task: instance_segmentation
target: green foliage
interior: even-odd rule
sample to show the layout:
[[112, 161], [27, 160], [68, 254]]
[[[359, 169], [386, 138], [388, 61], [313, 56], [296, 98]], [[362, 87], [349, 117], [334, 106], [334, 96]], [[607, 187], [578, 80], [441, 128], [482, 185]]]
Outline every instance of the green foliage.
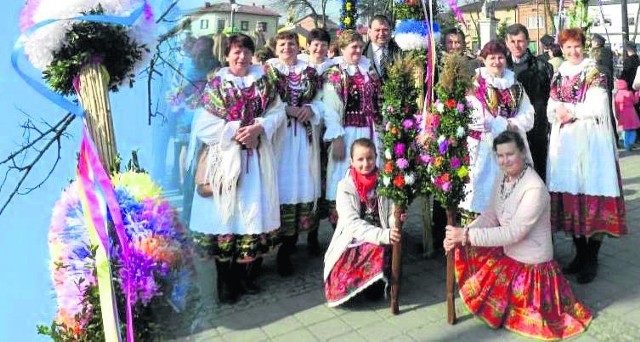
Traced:
[[383, 165], [380, 174], [381, 180], [378, 186], [378, 193], [393, 200], [396, 205], [402, 209], [406, 209], [421, 190], [421, 177], [418, 171], [419, 163], [418, 157], [419, 149], [416, 140], [420, 123], [420, 108], [422, 96], [423, 72], [426, 59], [425, 51], [410, 53], [395, 60], [393, 64], [387, 68], [388, 79], [383, 86], [383, 100], [382, 113], [386, 126], [382, 138], [384, 149], [382, 157]]
[[[51, 89], [64, 95], [74, 94], [73, 80], [85, 64], [94, 62], [98, 60], [108, 71], [110, 78], [108, 86], [111, 91], [117, 91], [119, 86], [129, 77], [129, 86], [133, 86], [133, 72], [134, 64], [142, 58], [142, 51], [149, 51], [146, 46], [137, 44], [130, 40], [125, 26], [81, 21], [72, 24], [72, 29], [67, 32], [65, 39], [67, 43], [59, 50], [54, 53], [54, 60], [43, 72], [43, 77]], [[103, 14], [104, 10], [98, 4], [98, 8], [82, 14]]]
[[505, 42], [506, 40], [506, 38], [507, 22], [508, 21], [505, 20], [501, 21], [496, 30], [496, 37], [498, 41]]
[[419, 20], [424, 20], [425, 17], [423, 9], [420, 1], [410, 0], [394, 4], [393, 11], [395, 19], [398, 20], [412, 19]]
[[455, 208], [465, 198], [464, 187], [468, 180], [469, 153], [467, 146], [468, 127], [471, 122], [470, 109], [467, 104], [465, 97], [466, 92], [472, 84], [473, 71], [470, 64], [464, 56], [444, 53], [443, 58], [442, 70], [439, 82], [436, 86], [437, 100], [430, 109], [426, 117], [425, 130], [419, 139], [422, 149], [420, 158], [423, 162], [424, 172], [427, 178], [424, 191], [433, 193], [435, 198], [447, 208]]

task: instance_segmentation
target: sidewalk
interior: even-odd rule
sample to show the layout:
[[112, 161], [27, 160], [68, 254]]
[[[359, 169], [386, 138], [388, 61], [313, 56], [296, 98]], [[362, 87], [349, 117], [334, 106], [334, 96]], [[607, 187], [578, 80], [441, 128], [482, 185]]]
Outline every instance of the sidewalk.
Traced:
[[[308, 259], [303, 235], [294, 260], [296, 274], [289, 278], [281, 278], [276, 274], [274, 256], [266, 257], [260, 282], [263, 290], [259, 295], [242, 297], [234, 306], [215, 304], [215, 273], [212, 261], [197, 265], [201, 307], [197, 307], [197, 318], [188, 330], [174, 331], [177, 341], [444, 341], [511, 341], [532, 340], [501, 329], [493, 330], [470, 315], [460, 300], [456, 299], [457, 325], [446, 324], [445, 281], [445, 260], [443, 255], [424, 260], [418, 251], [421, 240], [422, 219], [419, 206], [410, 207], [404, 238], [403, 275], [400, 297], [400, 315], [392, 316], [386, 299], [373, 303], [357, 299], [335, 309], [328, 308], [325, 303], [322, 285], [322, 257]], [[640, 152], [621, 152], [621, 166], [623, 176], [629, 234], [621, 239], [606, 239], [601, 250], [599, 274], [593, 284], [578, 285], [573, 277], [568, 278], [575, 293], [594, 313], [594, 320], [586, 333], [573, 340], [578, 341], [640, 341], [640, 236], [637, 230], [640, 220]], [[556, 259], [562, 264], [568, 263], [572, 256], [572, 244], [569, 238], [559, 234], [554, 236]], [[331, 228], [323, 221], [320, 235], [321, 243], [328, 244]]]

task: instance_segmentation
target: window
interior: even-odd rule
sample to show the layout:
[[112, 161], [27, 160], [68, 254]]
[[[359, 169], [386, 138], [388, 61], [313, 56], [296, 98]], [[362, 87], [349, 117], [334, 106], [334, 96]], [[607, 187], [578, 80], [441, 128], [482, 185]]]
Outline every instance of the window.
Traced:
[[[267, 27], [268, 29], [267, 22], [258, 22], [257, 24], [257, 28], [261, 28], [262, 32], [267, 32]], [[260, 32], [260, 29], [259, 30]]]
[[527, 18], [527, 28], [531, 29], [535, 29], [544, 27], [544, 18], [541, 16], [531, 16]]
[[201, 20], [200, 21], [200, 29], [208, 29], [208, 27], [209, 21], [207, 19], [203, 19]]
[[247, 21], [241, 21], [240, 23], [240, 27], [242, 31], [248, 31], [249, 29], [249, 22]]
[[218, 19], [217, 24], [217, 33], [221, 33], [224, 30], [225, 26], [225, 19]]

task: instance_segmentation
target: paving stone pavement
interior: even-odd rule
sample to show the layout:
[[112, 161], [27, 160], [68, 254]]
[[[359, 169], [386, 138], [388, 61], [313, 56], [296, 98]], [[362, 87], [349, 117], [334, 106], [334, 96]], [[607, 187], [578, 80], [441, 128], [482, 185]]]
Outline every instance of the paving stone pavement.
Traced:
[[[307, 257], [304, 235], [293, 260], [296, 267], [296, 274], [289, 278], [281, 278], [275, 273], [275, 258], [269, 255], [265, 260], [260, 281], [263, 291], [253, 296], [244, 295], [235, 305], [218, 305], [215, 301], [215, 271], [212, 261], [198, 261], [196, 267], [200, 295], [194, 317], [189, 326], [169, 327], [174, 341], [518, 341], [531, 339], [501, 329], [494, 330], [472, 317], [458, 297], [456, 301], [457, 325], [446, 324], [445, 281], [445, 259], [440, 255], [427, 259], [420, 254], [422, 218], [420, 205], [410, 207], [404, 235], [403, 275], [400, 296], [400, 315], [392, 315], [386, 300], [371, 302], [357, 298], [339, 308], [328, 308], [325, 303], [322, 284], [322, 257], [311, 258]], [[640, 341], [640, 235], [638, 231], [640, 216], [640, 152], [621, 152], [620, 156], [629, 231], [628, 235], [620, 239], [606, 238], [601, 249], [599, 275], [592, 284], [578, 285], [573, 277], [569, 277], [574, 293], [593, 311], [594, 319], [586, 333], [573, 340], [578, 341]], [[557, 233], [554, 237], [555, 256], [560, 264], [567, 264], [573, 254], [571, 239]], [[325, 221], [321, 227], [320, 240], [326, 245], [329, 241], [331, 229]]]

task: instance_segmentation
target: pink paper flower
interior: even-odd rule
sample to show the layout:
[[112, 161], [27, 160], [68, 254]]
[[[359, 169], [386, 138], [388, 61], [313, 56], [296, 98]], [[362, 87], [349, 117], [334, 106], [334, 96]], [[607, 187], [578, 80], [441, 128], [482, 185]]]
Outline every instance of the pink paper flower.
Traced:
[[414, 125], [414, 121], [410, 119], [405, 119], [402, 123], [404, 129], [407, 130], [411, 129]]
[[406, 148], [405, 144], [401, 143], [399, 143], [395, 145], [394, 150], [396, 156], [402, 156], [405, 154]]
[[396, 162], [396, 166], [401, 169], [403, 170], [407, 168], [409, 166], [409, 162], [404, 158], [399, 158]]

